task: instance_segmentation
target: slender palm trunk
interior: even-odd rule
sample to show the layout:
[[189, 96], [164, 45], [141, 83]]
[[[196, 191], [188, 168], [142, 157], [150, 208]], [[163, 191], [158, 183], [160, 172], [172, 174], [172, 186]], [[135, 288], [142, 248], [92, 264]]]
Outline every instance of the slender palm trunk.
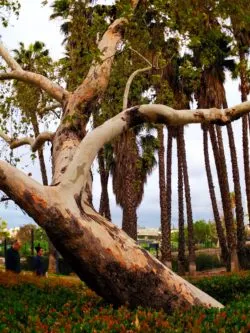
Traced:
[[166, 222], [167, 223], [162, 226], [162, 259], [163, 263], [167, 265], [170, 268], [172, 268], [172, 264], [171, 243], [171, 214], [172, 186], [172, 149], [173, 137], [172, 128], [168, 126], [168, 139], [167, 143], [166, 172], [166, 193], [167, 213]]
[[[43, 148], [39, 148], [38, 151], [39, 162], [41, 173], [43, 184], [44, 185], [48, 185], [48, 181], [47, 174], [44, 157], [43, 150]], [[40, 134], [38, 122], [36, 114], [32, 116], [32, 124], [35, 136], [36, 137]]]
[[228, 124], [227, 127], [228, 136], [231, 155], [232, 170], [234, 183], [235, 203], [236, 220], [237, 228], [237, 247], [238, 255], [241, 267], [244, 267], [245, 251], [245, 237], [244, 216], [244, 212], [243, 208], [241, 191], [239, 171], [237, 159], [237, 154], [235, 145], [233, 129], [231, 124]]
[[181, 146], [179, 129], [177, 129], [177, 148], [178, 170], [178, 200], [179, 222], [179, 226], [178, 224], [179, 229], [178, 250], [178, 273], [181, 275], [185, 275], [185, 244], [184, 223], [184, 210], [183, 189], [183, 177], [182, 156], [182, 151]]
[[[132, 189], [133, 188], [128, 185], [128, 190], [126, 195], [127, 195], [126, 203], [123, 208], [122, 228], [129, 236], [135, 240], [137, 240], [137, 208], [133, 199]], [[127, 181], [124, 183], [129, 184], [131, 177], [127, 177]]]
[[163, 263], [167, 265], [169, 267], [171, 267], [171, 261], [169, 264], [167, 261], [166, 248], [167, 244], [165, 243], [171, 243], [171, 239], [169, 239], [168, 221], [167, 214], [167, 203], [166, 199], [167, 195], [166, 187], [165, 172], [165, 157], [164, 150], [165, 152], [164, 143], [164, 137], [163, 126], [158, 126], [157, 129], [159, 144], [158, 155], [159, 177], [159, 183], [160, 199], [161, 219], [162, 241], [162, 249], [161, 247], [162, 256], [161, 258]]
[[[250, 123], [248, 124], [249, 120], [249, 115], [244, 115], [242, 118], [242, 133], [243, 155], [244, 167], [245, 181], [246, 195], [248, 211], [249, 224], [250, 226], [250, 175], [249, 154], [249, 148], [248, 129], [248, 125], [250, 130]], [[241, 101], [243, 102], [247, 101], [248, 84], [247, 75], [247, 63], [246, 58], [245, 51], [241, 50], [239, 50], [240, 68], [240, 78], [241, 86], [240, 84], [241, 96]]]
[[139, 195], [141, 182], [140, 176], [138, 172], [137, 164], [138, 158], [138, 150], [137, 146], [135, 133], [132, 131], [128, 131], [121, 136], [116, 144], [115, 149], [116, 154], [115, 163], [115, 168], [113, 174], [113, 187], [116, 198], [117, 203], [121, 206], [123, 210], [122, 229], [132, 238], [136, 240], [137, 238], [137, 207], [140, 202], [138, 199]]
[[203, 134], [204, 154], [205, 164], [207, 177], [210, 196], [213, 210], [217, 233], [220, 245], [222, 258], [227, 268], [227, 270], [231, 270], [230, 269], [229, 250], [228, 249], [227, 242], [222, 225], [222, 224], [217, 203], [215, 191], [214, 189], [213, 178], [211, 170], [209, 155], [208, 144], [208, 128], [205, 126], [203, 126]]
[[190, 186], [189, 182], [188, 169], [186, 155], [186, 151], [184, 135], [184, 127], [180, 127], [179, 129], [180, 141], [181, 152], [182, 158], [183, 176], [185, 188], [186, 207], [187, 213], [188, 236], [188, 246], [189, 256], [188, 260], [189, 264], [189, 272], [192, 276], [196, 272], [195, 253], [194, 234], [193, 227], [193, 219], [192, 210], [191, 197]]
[[103, 216], [105, 216], [108, 220], [112, 220], [111, 219], [110, 207], [109, 202], [108, 187], [109, 171], [105, 169], [105, 163], [103, 154], [104, 150], [102, 149], [101, 149], [98, 154], [98, 159], [100, 175], [101, 185], [101, 195], [100, 202], [99, 213]]
[[209, 128], [212, 146], [214, 154], [215, 162], [218, 175], [218, 178], [220, 189], [223, 209], [226, 229], [227, 236], [227, 240], [230, 251], [230, 255], [231, 271], [238, 271], [238, 263], [236, 245], [236, 239], [234, 231], [233, 220], [233, 216], [231, 208], [230, 194], [227, 175], [225, 155], [224, 152], [222, 137], [220, 128], [217, 125], [216, 130], [213, 124]]
[[248, 212], [249, 224], [250, 226], [250, 175], [249, 156], [249, 149], [248, 130], [248, 120], [247, 116], [243, 116], [242, 119], [242, 133], [243, 153], [244, 169], [245, 181], [246, 195]]

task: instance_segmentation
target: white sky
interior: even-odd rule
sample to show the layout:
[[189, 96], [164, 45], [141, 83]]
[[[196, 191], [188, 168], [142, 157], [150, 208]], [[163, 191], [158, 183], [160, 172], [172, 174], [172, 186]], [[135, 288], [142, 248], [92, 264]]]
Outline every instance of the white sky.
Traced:
[[[49, 18], [51, 11], [48, 6], [41, 8], [41, 0], [20, 0], [21, 4], [21, 12], [18, 21], [12, 19], [10, 26], [6, 29], [2, 28], [0, 35], [5, 46], [10, 50], [17, 48], [20, 41], [24, 42], [26, 46], [37, 40], [44, 41], [52, 56], [55, 60], [63, 54], [63, 48], [61, 44], [63, 37], [60, 33], [60, 22], [50, 21]], [[189, 125], [185, 130], [187, 157], [190, 178], [191, 192], [193, 208], [193, 216], [194, 220], [203, 219], [213, 219], [212, 209], [208, 193], [208, 188], [204, 165], [202, 135], [199, 125]], [[144, 193], [144, 199], [137, 212], [139, 225], [149, 227], [160, 227], [160, 221], [159, 192], [158, 179], [158, 170], [157, 167], [149, 178]], [[0, 216], [8, 222], [9, 227], [30, 223], [31, 219], [11, 204], [6, 209], [0, 204]], [[241, 121], [239, 120], [233, 123], [236, 144], [238, 152], [238, 156], [243, 198], [245, 198], [245, 189], [243, 181], [243, 170], [241, 140]], [[178, 211], [177, 198], [177, 174], [176, 151], [174, 143], [173, 170], [173, 177], [172, 181], [173, 191], [173, 224], [177, 225], [177, 215]], [[238, 90], [238, 82], [232, 82], [228, 76], [226, 84], [226, 89], [229, 107], [240, 102], [240, 96]], [[112, 185], [110, 181], [109, 188], [112, 218], [116, 224], [121, 225], [121, 209], [116, 206], [114, 197], [112, 193]], [[99, 175], [95, 172], [93, 189], [94, 203], [98, 210], [100, 193]], [[29, 168], [36, 179], [40, 180], [40, 172], [36, 163]], [[233, 191], [231, 168], [228, 151], [227, 149], [226, 153], [228, 165], [228, 170], [230, 182], [230, 190]], [[29, 154], [28, 147], [21, 152], [28, 158]], [[225, 142], [225, 146], [227, 146], [226, 128], [223, 128]], [[218, 184], [214, 178], [217, 194], [218, 192]], [[47, 149], [46, 156], [49, 161], [49, 150]], [[219, 194], [217, 197], [220, 202]], [[212, 161], [212, 152], [210, 155]]]

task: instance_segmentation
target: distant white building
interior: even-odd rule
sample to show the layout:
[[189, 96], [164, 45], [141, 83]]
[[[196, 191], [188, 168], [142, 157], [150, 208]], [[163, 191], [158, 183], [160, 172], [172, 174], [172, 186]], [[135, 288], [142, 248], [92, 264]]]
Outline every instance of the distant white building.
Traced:
[[161, 235], [161, 231], [157, 228], [138, 228], [137, 235], [138, 240], [160, 240]]

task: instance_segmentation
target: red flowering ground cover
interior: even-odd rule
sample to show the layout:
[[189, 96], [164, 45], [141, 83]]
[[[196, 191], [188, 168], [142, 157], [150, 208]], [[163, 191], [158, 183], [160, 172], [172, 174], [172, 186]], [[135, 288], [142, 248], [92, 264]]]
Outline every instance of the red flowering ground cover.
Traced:
[[186, 312], [181, 311], [168, 315], [161, 311], [154, 311], [150, 309], [138, 308], [132, 311], [125, 306], [115, 309], [99, 297], [76, 278], [66, 277], [37, 278], [31, 275], [16, 275], [8, 273], [0, 272], [0, 332], [9, 332], [13, 333], [26, 332], [38, 333], [43, 332], [49, 332], [53, 333], [62, 332], [74, 333], [83, 332], [191, 332], [215, 333], [220, 332], [240, 332], [245, 333], [250, 332], [250, 273], [201, 279], [194, 282], [201, 288], [226, 304], [222, 311], [215, 309], [194, 308]]

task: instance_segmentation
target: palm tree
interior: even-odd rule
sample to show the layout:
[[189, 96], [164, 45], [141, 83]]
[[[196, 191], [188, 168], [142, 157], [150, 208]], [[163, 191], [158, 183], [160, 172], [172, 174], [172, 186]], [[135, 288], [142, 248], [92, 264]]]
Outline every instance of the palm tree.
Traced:
[[[215, 38], [215, 32], [210, 28], [200, 46], [194, 48], [195, 63], [203, 69], [201, 76], [200, 86], [197, 91], [198, 101], [198, 107], [210, 107], [215, 106], [219, 108], [223, 107], [226, 103], [225, 91], [223, 85], [225, 78], [224, 70], [225, 68], [233, 70], [234, 66], [234, 61], [226, 59], [230, 53], [230, 49], [228, 45], [228, 38], [220, 32], [218, 24], [215, 22], [212, 26], [217, 32], [217, 37]], [[225, 157], [221, 130], [218, 126], [210, 125], [209, 130], [213, 150], [214, 154], [221, 194], [224, 215], [227, 234], [228, 245], [230, 249], [232, 269], [237, 269], [238, 265], [236, 250], [236, 239], [233, 228], [233, 218], [230, 206], [230, 194], [227, 173], [226, 161]], [[208, 63], [205, 67], [202, 62], [207, 51], [207, 47], [211, 47], [216, 39], [213, 56], [210, 55], [211, 59], [207, 59]]]
[[[236, 43], [239, 60], [239, 68], [240, 84], [241, 98], [242, 102], [247, 101], [247, 96], [250, 92], [250, 88], [249, 79], [247, 73], [247, 69], [248, 57], [250, 45], [250, 35], [249, 31], [250, 26], [249, 21], [250, 6], [248, 1], [243, 1], [244, 11], [241, 6], [231, 6], [230, 1], [226, 6], [231, 20], [232, 26], [232, 30]], [[246, 193], [248, 212], [250, 212], [250, 177], [249, 154], [248, 126], [250, 130], [250, 120], [249, 116], [242, 116], [242, 134], [243, 156], [244, 165], [245, 183]], [[249, 218], [249, 225], [250, 223], [250, 216]]]
[[116, 201], [123, 209], [122, 229], [132, 238], [137, 239], [137, 216], [136, 212], [138, 207], [142, 200], [144, 191], [144, 186], [156, 163], [154, 153], [157, 148], [157, 141], [153, 136], [149, 134], [140, 137], [141, 155], [139, 151], [136, 139], [136, 133], [132, 130], [122, 134], [118, 141], [115, 143], [114, 152], [115, 152], [114, 163], [112, 171], [113, 179], [113, 190], [116, 196]]
[[235, 211], [236, 215], [237, 235], [237, 249], [240, 265], [244, 269], [245, 257], [245, 250], [246, 242], [244, 220], [244, 212], [243, 208], [241, 191], [239, 171], [237, 159], [237, 154], [235, 145], [233, 129], [231, 124], [228, 124], [227, 127], [231, 157], [232, 168], [234, 187], [234, 193]]
[[[46, 48], [44, 43], [37, 40], [34, 44], [30, 44], [28, 48], [25, 48], [24, 43], [20, 42], [20, 48], [14, 50], [15, 56], [18, 63], [22, 65], [23, 69], [30, 71], [34, 71], [41, 74], [47, 76], [52, 68], [52, 61]], [[37, 114], [39, 102], [43, 99], [42, 92], [37, 88], [33, 86], [19, 82], [15, 82], [16, 96], [16, 100], [17, 104], [23, 112], [23, 116], [32, 126], [36, 138], [40, 133], [38, 122], [38, 118]], [[43, 148], [38, 148], [38, 154], [40, 167], [43, 183], [44, 185], [48, 185], [47, 171], [46, 170], [45, 161], [43, 152]], [[49, 240], [49, 271], [53, 273], [56, 272], [56, 251], [51, 242]]]
[[[23, 69], [30, 71], [35, 71], [43, 75], [47, 75], [46, 70], [51, 71], [52, 61], [48, 54], [48, 49], [45, 48], [45, 43], [37, 41], [33, 44], [30, 44], [27, 50], [22, 42], [19, 43], [21, 49], [15, 49], [14, 51], [17, 62], [22, 65]], [[16, 82], [15, 84], [17, 105], [19, 106], [24, 113], [26, 118], [32, 125], [35, 136], [36, 137], [40, 134], [38, 122], [38, 118], [37, 113], [38, 105], [42, 97], [42, 92], [37, 88], [27, 84]], [[43, 183], [44, 185], [48, 185], [48, 181], [43, 151], [43, 148], [39, 148], [38, 151], [39, 162], [40, 166]]]

